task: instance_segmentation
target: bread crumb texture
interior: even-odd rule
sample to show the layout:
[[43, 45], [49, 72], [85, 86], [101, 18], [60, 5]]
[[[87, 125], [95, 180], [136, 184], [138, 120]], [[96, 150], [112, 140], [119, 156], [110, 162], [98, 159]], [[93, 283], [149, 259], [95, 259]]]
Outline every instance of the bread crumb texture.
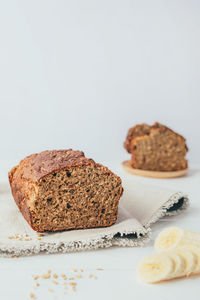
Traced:
[[[70, 150], [50, 151], [45, 151], [38, 154], [31, 155], [20, 162], [18, 166], [13, 168], [9, 174], [9, 179], [13, 195], [16, 202], [23, 215], [33, 229], [39, 232], [68, 230], [73, 229], [81, 229], [110, 226], [116, 222], [118, 211], [119, 200], [123, 191], [121, 179], [105, 167], [96, 163], [91, 159], [86, 158], [82, 152]], [[29, 236], [24, 239], [29, 241]], [[42, 236], [38, 236], [39, 241]]]
[[128, 133], [126, 140], [124, 144], [125, 149], [132, 155], [131, 160], [133, 168], [146, 170], [157, 171], [174, 171], [183, 170], [187, 168], [187, 161], [185, 157], [188, 150], [185, 138], [167, 127], [159, 123], [156, 123], [151, 126], [144, 123], [143, 124], [139, 124], [131, 128]]

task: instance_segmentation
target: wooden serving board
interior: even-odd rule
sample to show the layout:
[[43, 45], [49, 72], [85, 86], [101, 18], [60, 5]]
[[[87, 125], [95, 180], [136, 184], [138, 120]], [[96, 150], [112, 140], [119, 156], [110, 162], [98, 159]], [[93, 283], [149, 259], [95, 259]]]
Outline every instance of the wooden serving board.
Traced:
[[165, 171], [150, 171], [146, 170], [136, 169], [131, 166], [131, 161], [127, 160], [127, 161], [122, 162], [122, 166], [124, 170], [131, 174], [139, 176], [157, 178], [172, 178], [185, 176], [188, 171], [188, 168], [183, 170], [175, 171], [169, 171], [171, 172]]

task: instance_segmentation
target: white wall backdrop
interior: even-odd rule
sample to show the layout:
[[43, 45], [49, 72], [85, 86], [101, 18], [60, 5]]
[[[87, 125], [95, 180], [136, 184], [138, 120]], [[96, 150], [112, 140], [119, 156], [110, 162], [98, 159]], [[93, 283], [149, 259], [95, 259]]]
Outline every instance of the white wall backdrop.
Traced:
[[188, 141], [190, 162], [194, 164], [200, 162], [200, 21], [200, 1], [196, 0], [144, 0], [98, 0], [52, 0], [0, 1], [0, 117], [1, 139], [0, 155], [2, 159], [20, 159], [31, 153], [47, 149], [71, 148], [84, 150], [87, 155], [99, 161], [120, 161], [128, 157], [122, 145], [129, 127], [139, 122], [148, 122], [161, 121], [186, 136]]

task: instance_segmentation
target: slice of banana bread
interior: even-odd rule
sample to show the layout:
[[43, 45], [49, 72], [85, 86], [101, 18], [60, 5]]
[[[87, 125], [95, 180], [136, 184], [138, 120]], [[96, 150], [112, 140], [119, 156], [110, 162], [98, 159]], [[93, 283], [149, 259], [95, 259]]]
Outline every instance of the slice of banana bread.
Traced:
[[144, 124], [137, 125], [130, 129], [129, 131], [124, 145], [128, 152], [132, 154], [132, 165], [134, 168], [146, 170], [159, 171], [175, 171], [185, 169], [187, 168], [187, 161], [185, 158], [187, 151], [188, 151], [185, 138], [178, 134], [173, 131], [167, 127], [157, 122], [151, 126]]
[[50, 231], [56, 231], [73, 229], [102, 227], [109, 226], [115, 223], [117, 218], [118, 204], [123, 191], [121, 179], [104, 166], [96, 163], [91, 159], [86, 158], [83, 152], [70, 150], [46, 151], [28, 156], [9, 172], [9, 179], [12, 192], [15, 201], [24, 217], [33, 229], [39, 232]]
[[124, 143], [124, 146], [127, 151], [127, 152], [132, 153], [132, 152], [131, 146], [133, 138], [137, 136], [142, 136], [149, 133], [151, 126], [145, 123], [140, 124], [136, 125], [129, 129], [126, 139]]

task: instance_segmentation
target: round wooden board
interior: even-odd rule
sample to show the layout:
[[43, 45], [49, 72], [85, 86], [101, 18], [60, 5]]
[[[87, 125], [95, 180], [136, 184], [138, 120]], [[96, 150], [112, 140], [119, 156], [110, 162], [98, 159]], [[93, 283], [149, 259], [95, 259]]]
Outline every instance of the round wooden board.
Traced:
[[134, 169], [131, 165], [131, 161], [127, 160], [127, 161], [122, 162], [122, 166], [124, 170], [131, 174], [139, 176], [157, 178], [170, 178], [181, 177], [185, 175], [188, 171], [188, 169], [181, 170], [177, 171], [169, 171], [171, 172], [165, 171], [151, 171], [138, 169]]

